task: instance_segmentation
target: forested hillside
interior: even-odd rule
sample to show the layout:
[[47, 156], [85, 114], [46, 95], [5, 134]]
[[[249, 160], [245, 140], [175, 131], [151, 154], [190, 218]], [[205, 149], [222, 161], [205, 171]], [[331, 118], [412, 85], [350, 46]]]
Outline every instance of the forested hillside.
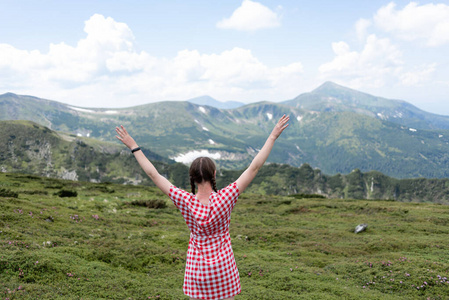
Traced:
[[[2, 121], [0, 125], [4, 129], [0, 133], [0, 167], [2, 172], [16, 172], [56, 178], [95, 182], [109, 182], [131, 184], [152, 185], [150, 179], [145, 175], [128, 149], [117, 143], [101, 142], [97, 140], [59, 133], [31, 122], [23, 121]], [[315, 194], [335, 198], [376, 199], [390, 199], [405, 201], [444, 203], [449, 204], [449, 179], [396, 179], [375, 171], [363, 173], [358, 168], [346, 174], [329, 175], [305, 163], [299, 168], [284, 164], [271, 163], [264, 166], [250, 187], [248, 191], [265, 195], [276, 194], [282, 195], [301, 194]], [[189, 189], [188, 166], [165, 159], [143, 148], [144, 153], [151, 159], [159, 171], [175, 185]], [[217, 177], [217, 184], [222, 187], [237, 179], [244, 169], [230, 170], [219, 166]]]

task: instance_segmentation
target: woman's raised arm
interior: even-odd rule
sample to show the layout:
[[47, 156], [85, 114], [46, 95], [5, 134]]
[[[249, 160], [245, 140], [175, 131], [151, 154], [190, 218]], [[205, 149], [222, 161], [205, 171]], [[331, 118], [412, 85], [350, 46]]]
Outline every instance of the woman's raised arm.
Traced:
[[250, 165], [241, 175], [237, 180], [237, 185], [241, 193], [245, 190], [255, 177], [260, 169], [263, 165], [267, 159], [273, 147], [276, 140], [280, 135], [289, 125], [287, 122], [289, 121], [289, 116], [283, 115], [275, 126], [262, 148], [259, 152], [254, 158]]
[[[153, 165], [146, 157], [143, 152], [139, 149], [138, 151], [134, 151], [134, 155], [138, 162], [141, 167], [144, 171], [161, 191], [168, 196], [170, 189], [171, 184], [166, 178], [159, 174], [157, 170]], [[122, 142], [130, 149], [137, 149], [138, 145], [123, 126], [116, 127], [116, 131], [118, 135], [115, 137]]]

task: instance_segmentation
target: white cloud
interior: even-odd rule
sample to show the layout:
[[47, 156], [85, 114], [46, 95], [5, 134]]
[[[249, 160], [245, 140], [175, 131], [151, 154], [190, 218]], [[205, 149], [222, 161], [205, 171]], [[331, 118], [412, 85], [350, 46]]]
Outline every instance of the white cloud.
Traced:
[[235, 48], [218, 53], [205, 54], [194, 50], [181, 50], [175, 57], [169, 58], [155, 57], [144, 51], [137, 52], [134, 47], [134, 36], [127, 25], [96, 14], [85, 22], [85, 37], [74, 46], [63, 43], [49, 45], [49, 50], [46, 54], [35, 50], [31, 51], [21, 50], [6, 44], [0, 44], [0, 90], [33, 95], [65, 102], [78, 106], [122, 107], [163, 100], [180, 100], [208, 94], [220, 99], [246, 99], [246, 101], [278, 99], [288, 99], [298, 93], [297, 89], [303, 75], [303, 65], [299, 62], [275, 68], [266, 65], [260, 61], [247, 49]]
[[372, 34], [366, 38], [362, 51], [357, 51], [351, 50], [349, 45], [343, 41], [332, 43], [332, 48], [335, 55], [333, 60], [323, 64], [319, 67], [320, 77], [323, 80], [333, 80], [345, 85], [355, 88], [375, 88], [399, 85], [407, 87], [421, 85], [430, 81], [436, 70], [436, 63], [427, 63], [411, 68], [404, 62], [402, 51], [387, 38], [378, 38], [376, 35]]
[[[35, 85], [42, 85], [50, 84], [50, 82], [62, 84], [68, 87], [77, 86], [95, 78], [103, 73], [108, 71], [106, 67], [108, 64], [113, 66], [112, 69], [117, 69], [117, 61], [121, 53], [136, 54], [129, 52], [132, 47], [132, 41], [134, 38], [131, 31], [126, 24], [116, 22], [111, 18], [106, 18], [101, 15], [95, 14], [90, 19], [85, 22], [84, 30], [87, 34], [86, 38], [79, 41], [76, 47], [70, 46], [64, 43], [56, 44], [50, 44], [48, 54], [42, 54], [38, 51], [26, 51], [20, 50], [8, 45], [4, 45], [0, 46], [0, 52], [4, 60], [0, 62], [0, 68], [8, 68], [15, 71], [15, 75], [19, 75], [29, 82], [33, 81]], [[129, 56], [124, 58], [129, 64], [137, 60], [135, 57]]]
[[92, 50], [96, 48], [101, 51], [102, 50], [108, 51], [113, 50], [117, 51], [124, 50], [128, 50], [132, 49], [134, 37], [129, 27], [124, 23], [116, 22], [110, 17], [106, 18], [99, 14], [94, 14], [85, 24], [84, 30], [88, 36], [86, 39], [80, 41], [80, 48]]
[[359, 40], [364, 40], [366, 37], [368, 33], [367, 34], [367, 30], [371, 25], [372, 24], [370, 20], [364, 19], [362, 18], [358, 20], [355, 25], [356, 33]]
[[359, 88], [364, 86], [377, 87], [383, 86], [389, 77], [400, 72], [403, 64], [401, 51], [387, 39], [380, 39], [374, 35], [369, 35], [364, 46], [360, 52], [352, 51], [347, 43], [343, 42], [332, 43], [332, 48], [335, 54], [335, 58], [330, 62], [321, 65], [319, 69], [322, 79], [327, 79], [339, 81], [349, 85], [355, 88]]
[[430, 80], [433, 73], [435, 72], [436, 68], [436, 64], [432, 64], [428, 65], [425, 65], [418, 67], [411, 71], [405, 72], [404, 73], [400, 75], [400, 79], [401, 83], [405, 86], [416, 86], [424, 83], [429, 81]]
[[[396, 9], [396, 5], [392, 3], [380, 8], [374, 15], [372, 19], [360, 19], [354, 24], [355, 32], [359, 41], [364, 43], [360, 50], [354, 50], [344, 41], [332, 43], [332, 48], [335, 56], [332, 61], [322, 64], [319, 68], [321, 80], [332, 80], [356, 88], [405, 87], [415, 87], [427, 84], [434, 79], [437, 69], [437, 64], [433, 62], [421, 62], [418, 66], [415, 60], [411, 65], [404, 59], [410, 56], [410, 47], [404, 48], [404, 41], [424, 41], [426, 46], [436, 46], [449, 41], [449, 32], [437, 38], [435, 32], [447, 27], [449, 23], [449, 6], [431, 4], [420, 6], [416, 3], [412, 2], [400, 10]], [[424, 52], [422, 59], [426, 60]], [[404, 56], [402, 48], [406, 54]]]
[[155, 63], [155, 59], [151, 57], [145, 52], [138, 53], [126, 51], [118, 51], [120, 52], [115, 52], [110, 55], [110, 57], [105, 60], [105, 64], [108, 71], [113, 72], [118, 72], [122, 71], [131, 72], [140, 71], [146, 68], [151, 68]]
[[437, 4], [431, 3], [419, 6], [417, 2], [412, 2], [407, 5], [401, 10], [396, 9], [396, 4], [392, 2], [387, 5], [380, 8], [375, 15], [373, 19], [377, 27], [386, 32], [392, 33], [397, 38], [408, 41], [423, 41], [427, 47], [434, 47], [449, 43], [449, 5], [441, 3]]
[[[131, 54], [130, 50], [132, 49], [134, 37], [130, 29], [126, 24], [117, 22], [110, 17], [106, 18], [98, 14], [94, 14], [90, 19], [85, 22], [84, 30], [87, 34], [86, 38], [80, 40], [75, 48], [64, 43], [56, 44], [51, 44], [49, 52], [46, 56], [51, 61], [52, 67], [48, 69], [47, 76], [51, 79], [63, 81], [82, 82], [92, 79], [96, 76], [108, 71], [106, 66], [114, 67], [113, 61], [116, 61], [115, 68], [117, 68], [117, 62], [121, 54]], [[134, 57], [126, 57], [131, 63], [137, 59]]]
[[265, 81], [267, 78], [268, 67], [263, 64], [253, 56], [250, 50], [239, 48], [234, 48], [234, 49], [222, 52], [221, 54], [203, 55], [201, 59], [203, 64], [206, 68], [206, 70], [202, 77], [204, 79], [232, 83], [238, 86], [257, 81]]
[[217, 27], [224, 29], [233, 29], [241, 31], [255, 31], [261, 29], [279, 27], [280, 25], [280, 16], [275, 12], [271, 10], [267, 7], [259, 3], [248, 0], [244, 0], [241, 5], [241, 6], [236, 9], [229, 18], [225, 18], [217, 23]]
[[[383, 94], [387, 97], [397, 97], [415, 99], [415, 103], [421, 101], [418, 97], [424, 87], [437, 90], [446, 85], [440, 78], [446, 74], [444, 64], [437, 64], [433, 55], [438, 49], [428, 47], [420, 49], [416, 58], [416, 46], [408, 42], [415, 41], [427, 46], [434, 46], [441, 45], [449, 39], [449, 33], [434, 39], [436, 28], [445, 28], [449, 23], [448, 5], [432, 4], [420, 6], [413, 1], [401, 10], [397, 9], [395, 4], [391, 3], [379, 9], [371, 19], [359, 19], [354, 25], [354, 32], [358, 39], [357, 50], [344, 41], [332, 43], [332, 48], [335, 55], [333, 59], [319, 67], [319, 79], [324, 80], [331, 80], [350, 87]], [[384, 91], [389, 91], [387, 95]]]

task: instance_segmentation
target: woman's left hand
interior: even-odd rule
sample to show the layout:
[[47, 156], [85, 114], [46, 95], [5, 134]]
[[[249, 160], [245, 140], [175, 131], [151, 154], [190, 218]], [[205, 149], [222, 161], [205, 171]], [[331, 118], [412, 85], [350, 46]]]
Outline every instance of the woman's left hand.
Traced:
[[129, 134], [123, 126], [122, 124], [120, 127], [116, 127], [116, 131], [118, 135], [118, 136], [115, 137], [118, 139], [130, 149], [133, 149], [138, 147], [137, 143], [134, 140]]
[[290, 118], [284, 114], [275, 126], [271, 134], [276, 140], [281, 134], [289, 125], [287, 122], [288, 122]]

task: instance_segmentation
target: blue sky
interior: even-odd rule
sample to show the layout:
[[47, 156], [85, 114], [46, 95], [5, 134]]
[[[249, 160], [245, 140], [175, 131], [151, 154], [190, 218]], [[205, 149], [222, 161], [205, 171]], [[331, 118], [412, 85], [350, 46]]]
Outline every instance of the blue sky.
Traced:
[[209, 95], [220, 101], [234, 100], [247, 103], [265, 100], [277, 102], [291, 99], [300, 94], [312, 90], [328, 80], [378, 96], [405, 100], [425, 110], [449, 115], [449, 1], [318, 1], [232, 1], [8, 1], [0, 0], [0, 93], [11, 92], [36, 96], [85, 107], [124, 107], [165, 100], [183, 100], [203, 95]]

